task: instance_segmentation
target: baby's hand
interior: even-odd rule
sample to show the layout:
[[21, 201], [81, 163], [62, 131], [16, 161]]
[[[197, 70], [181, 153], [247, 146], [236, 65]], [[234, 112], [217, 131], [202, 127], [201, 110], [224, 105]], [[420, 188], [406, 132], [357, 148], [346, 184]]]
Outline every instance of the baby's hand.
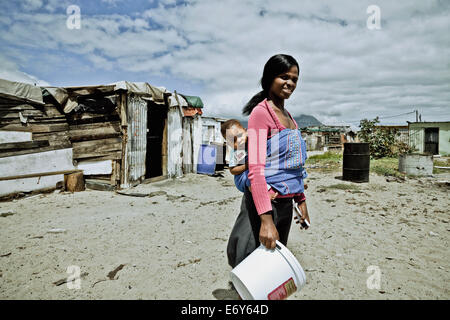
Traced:
[[271, 201], [275, 199], [278, 195], [278, 192], [273, 193], [273, 194], [269, 192], [270, 199]]

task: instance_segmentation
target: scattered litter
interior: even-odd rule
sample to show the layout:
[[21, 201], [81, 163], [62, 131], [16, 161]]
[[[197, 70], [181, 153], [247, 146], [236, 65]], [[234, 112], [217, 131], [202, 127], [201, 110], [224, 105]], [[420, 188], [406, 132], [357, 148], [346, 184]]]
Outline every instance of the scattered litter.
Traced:
[[67, 278], [63, 278], [65, 279], [61, 279], [52, 283], [57, 286], [58, 286], [63, 284], [67, 282]]
[[227, 239], [218, 237], [216, 237], [211, 240], [216, 240], [227, 241]]
[[27, 200], [39, 197], [40, 198], [42, 198], [46, 196], [42, 194], [37, 194], [35, 195], [26, 196], [26, 198]]
[[440, 235], [431, 231], [429, 233], [430, 236], [438, 236]]
[[168, 194], [164, 191], [154, 191], [156, 192], [152, 192], [147, 195], [148, 197], [152, 197], [157, 196], [164, 195]]
[[387, 176], [386, 181], [387, 182], [397, 182], [402, 183], [406, 181], [407, 180], [403, 177]]
[[16, 214], [16, 212], [8, 210], [9, 211], [4, 211], [0, 212], [0, 217], [5, 217], [10, 216]]
[[64, 233], [68, 230], [65, 229], [57, 228], [53, 229], [51, 229], [46, 232], [49, 233], [53, 233], [55, 234], [60, 233]]
[[183, 262], [179, 262], [176, 267], [177, 268], [186, 266], [190, 264], [194, 264], [200, 262], [201, 260], [201, 258], [196, 258], [198, 259], [190, 259], [189, 262], [185, 263]]
[[7, 257], [11, 255], [11, 252], [8, 253], [0, 255], [0, 257]]
[[[69, 280], [69, 278], [64, 278], [62, 279], [61, 279], [57, 281], [56, 281], [52, 283], [56, 286], [59, 286], [63, 284], [68, 282]], [[73, 281], [80, 278], [83, 278], [89, 274], [86, 272], [82, 273], [79, 277], [71, 278], [70, 277], [70, 281]]]
[[100, 282], [107, 281], [107, 279], [102, 279], [100, 280], [99, 280], [93, 283], [91, 287], [93, 288], [96, 284]]
[[[91, 287], [93, 288], [97, 283], [109, 280], [116, 280], [119, 278], [117, 277], [116, 276], [117, 272], [118, 272], [127, 264], [122, 264], [120, 265], [112, 271], [109, 272], [107, 276], [109, 278], [101, 279], [93, 283]], [[134, 263], [133, 267], [137, 266]]]
[[115, 278], [115, 277], [118, 271], [120, 271], [125, 265], [126, 264], [122, 264], [120, 265], [112, 271], [108, 273], [107, 277], [111, 280], [117, 280], [118, 278], [119, 277]]
[[[172, 195], [167, 195], [166, 193], [167, 201], [172, 201], [172, 202], [177, 200], [181, 198], [186, 198], [186, 196], [182, 194], [183, 195], [178, 196]], [[182, 201], [184, 202], [189, 200], [183, 199]]]
[[116, 191], [117, 194], [128, 196], [137, 197], [147, 197], [148, 195], [149, 194], [143, 193], [131, 193], [119, 191]]

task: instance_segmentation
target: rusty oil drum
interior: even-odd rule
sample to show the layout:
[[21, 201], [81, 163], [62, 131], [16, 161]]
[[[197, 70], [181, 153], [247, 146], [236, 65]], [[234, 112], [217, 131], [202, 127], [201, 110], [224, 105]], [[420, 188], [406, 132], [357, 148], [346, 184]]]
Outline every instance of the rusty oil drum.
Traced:
[[369, 143], [344, 143], [343, 166], [343, 180], [355, 182], [369, 182], [370, 160]]

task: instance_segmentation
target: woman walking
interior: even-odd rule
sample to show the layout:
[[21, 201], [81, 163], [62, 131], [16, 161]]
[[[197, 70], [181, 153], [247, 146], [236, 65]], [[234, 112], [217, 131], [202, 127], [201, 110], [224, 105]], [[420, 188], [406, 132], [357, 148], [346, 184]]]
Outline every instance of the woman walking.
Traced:
[[[262, 91], [256, 94], [244, 107], [243, 113], [249, 115], [248, 128], [248, 175], [251, 185], [251, 193], [247, 188], [243, 196], [240, 213], [231, 232], [227, 248], [228, 261], [231, 267], [235, 267], [261, 244], [270, 249], [275, 249], [277, 239], [286, 246], [292, 219], [292, 198], [297, 203], [304, 201], [303, 179], [301, 175], [291, 173], [301, 166], [301, 139], [297, 124], [285, 107], [285, 102], [295, 90], [299, 76], [299, 65], [291, 55], [279, 54], [270, 58], [265, 65], [261, 81]], [[268, 145], [268, 141], [284, 130], [290, 130], [288, 135], [284, 135], [288, 140], [287, 146], [288, 150], [284, 153], [286, 159], [277, 159], [283, 166], [285, 181], [279, 182], [286, 187], [288, 191], [278, 195], [272, 202], [269, 196], [265, 175]], [[304, 210], [300, 223], [310, 220], [306, 209]]]

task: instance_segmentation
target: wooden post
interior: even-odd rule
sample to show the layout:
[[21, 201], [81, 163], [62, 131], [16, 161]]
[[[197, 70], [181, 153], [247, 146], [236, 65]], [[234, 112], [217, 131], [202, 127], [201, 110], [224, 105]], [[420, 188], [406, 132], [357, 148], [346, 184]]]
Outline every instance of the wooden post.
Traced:
[[83, 172], [78, 172], [71, 174], [67, 175], [67, 179], [65, 176], [66, 187], [66, 190], [72, 192], [84, 191], [85, 190], [85, 186]]

